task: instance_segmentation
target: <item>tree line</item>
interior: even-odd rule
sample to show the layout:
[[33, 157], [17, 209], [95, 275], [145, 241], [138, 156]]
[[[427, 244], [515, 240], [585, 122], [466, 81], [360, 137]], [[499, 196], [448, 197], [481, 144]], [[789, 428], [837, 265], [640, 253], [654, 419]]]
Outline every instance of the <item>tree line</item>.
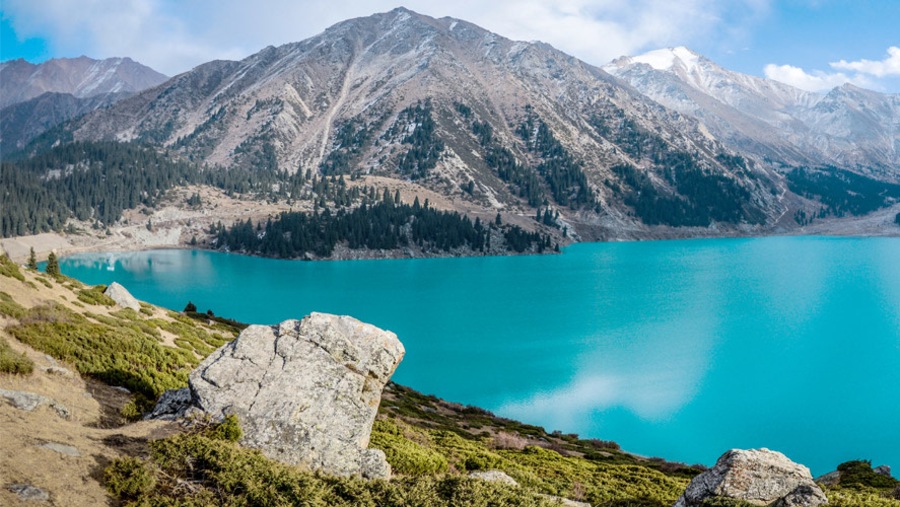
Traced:
[[422, 206], [417, 198], [413, 204], [404, 204], [385, 190], [380, 201], [370, 204], [364, 203], [352, 210], [344, 209], [315, 211], [311, 214], [299, 212], [283, 212], [277, 216], [255, 224], [249, 219], [234, 223], [230, 228], [217, 223], [213, 228], [216, 246], [228, 250], [281, 258], [302, 258], [310, 255], [321, 258], [331, 257], [337, 245], [342, 244], [353, 250], [395, 250], [412, 247], [425, 252], [441, 253], [466, 248], [473, 252], [488, 253], [493, 251], [542, 252], [552, 246], [549, 235], [528, 232], [515, 225], [502, 225], [499, 219], [493, 223], [483, 223], [478, 217], [473, 221], [461, 213], [435, 210], [426, 202]]

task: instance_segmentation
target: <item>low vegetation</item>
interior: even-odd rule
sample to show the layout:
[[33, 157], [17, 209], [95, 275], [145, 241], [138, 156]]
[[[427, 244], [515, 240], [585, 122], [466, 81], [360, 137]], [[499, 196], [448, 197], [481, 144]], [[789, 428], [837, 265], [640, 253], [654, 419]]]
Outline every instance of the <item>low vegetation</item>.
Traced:
[[13, 350], [5, 339], [0, 338], [0, 373], [4, 373], [22, 375], [27, 375], [32, 373], [34, 368], [34, 362], [26, 356]]

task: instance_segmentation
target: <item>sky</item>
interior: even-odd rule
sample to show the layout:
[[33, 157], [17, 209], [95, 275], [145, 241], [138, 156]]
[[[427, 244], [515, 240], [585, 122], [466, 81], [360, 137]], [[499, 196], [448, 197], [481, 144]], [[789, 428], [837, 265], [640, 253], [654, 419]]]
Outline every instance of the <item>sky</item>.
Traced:
[[824, 91], [847, 82], [883, 92], [900, 93], [900, 0], [510, 0], [437, 2], [426, 0], [314, 0], [4, 0], [0, 6], [0, 61], [21, 58], [36, 63], [49, 58], [87, 56], [94, 58], [126, 56], [166, 74], [175, 75], [214, 59], [242, 59], [265, 47], [303, 40], [342, 20], [387, 11], [400, 5], [429, 16], [465, 19], [513, 40], [540, 40], [592, 64], [600, 66], [619, 56], [638, 54], [663, 47], [686, 46], [732, 70], [776, 79], [810, 91]]

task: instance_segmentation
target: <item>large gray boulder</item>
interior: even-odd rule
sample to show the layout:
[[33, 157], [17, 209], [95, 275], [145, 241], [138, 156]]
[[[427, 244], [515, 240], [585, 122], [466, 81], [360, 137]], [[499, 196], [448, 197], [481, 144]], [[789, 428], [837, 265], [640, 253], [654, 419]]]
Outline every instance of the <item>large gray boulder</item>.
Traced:
[[391, 473], [382, 451], [366, 449], [383, 389], [406, 352], [395, 334], [346, 316], [313, 313], [301, 321], [289, 320], [275, 326], [249, 326], [233, 341], [215, 352], [190, 374], [190, 388], [193, 405], [218, 420], [234, 413], [243, 428], [242, 444], [259, 449], [270, 458], [340, 476], [359, 475], [369, 478], [387, 478]]
[[112, 282], [103, 293], [109, 297], [119, 306], [123, 308], [129, 308], [137, 312], [141, 309], [139, 301], [131, 295], [129, 291], [123, 286], [116, 282]]
[[793, 462], [781, 453], [766, 449], [750, 450], [733, 449], [721, 456], [714, 467], [697, 476], [692, 480], [684, 494], [675, 502], [674, 507], [700, 507], [704, 501], [713, 497], [724, 497], [743, 501], [760, 506], [775, 505], [779, 507], [815, 507], [827, 503], [827, 499], [822, 491], [814, 482], [808, 468]]

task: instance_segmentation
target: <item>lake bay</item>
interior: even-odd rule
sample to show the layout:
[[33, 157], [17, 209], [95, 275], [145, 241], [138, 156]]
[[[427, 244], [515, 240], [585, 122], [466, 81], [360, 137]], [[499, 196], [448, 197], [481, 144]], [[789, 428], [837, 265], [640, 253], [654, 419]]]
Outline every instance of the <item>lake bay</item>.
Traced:
[[246, 322], [270, 324], [316, 311], [350, 315], [398, 334], [408, 353], [393, 379], [420, 391], [555, 430], [618, 442], [624, 450], [671, 460], [710, 465], [728, 448], [768, 447], [810, 467], [817, 476], [852, 458], [900, 467], [900, 249], [900, 239], [777, 237], [769, 238], [574, 244], [563, 255], [319, 262], [283, 261], [204, 251], [175, 250], [74, 255], [61, 260], [62, 273], [92, 284], [120, 282], [139, 299], [180, 311], [190, 299], [200, 310]]

